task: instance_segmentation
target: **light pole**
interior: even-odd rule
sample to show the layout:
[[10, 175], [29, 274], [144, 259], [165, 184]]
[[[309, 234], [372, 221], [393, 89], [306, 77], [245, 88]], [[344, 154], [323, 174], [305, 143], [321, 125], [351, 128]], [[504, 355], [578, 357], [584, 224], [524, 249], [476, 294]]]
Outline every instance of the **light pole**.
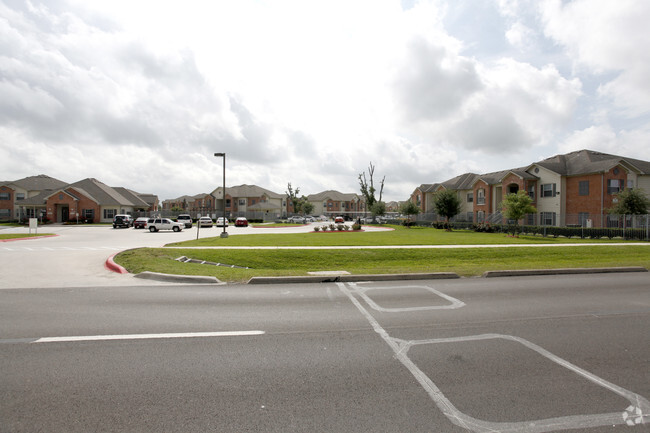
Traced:
[[226, 153], [214, 153], [214, 157], [223, 157], [223, 190], [222, 194], [223, 216], [223, 231], [220, 236], [223, 238], [227, 238], [228, 234], [226, 230], [226, 206], [225, 208], [226, 200], [226, 184], [225, 180], [226, 158]]

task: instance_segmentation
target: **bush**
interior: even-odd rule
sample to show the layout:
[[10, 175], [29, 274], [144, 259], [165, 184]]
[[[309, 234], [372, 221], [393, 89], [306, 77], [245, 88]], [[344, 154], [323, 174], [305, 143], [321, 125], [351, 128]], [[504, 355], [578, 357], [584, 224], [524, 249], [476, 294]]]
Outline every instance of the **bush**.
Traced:
[[315, 232], [319, 232], [320, 231], [320, 227], [316, 226], [315, 225], [314, 230]]
[[355, 231], [361, 230], [361, 224], [355, 223], [352, 226], [352, 230]]

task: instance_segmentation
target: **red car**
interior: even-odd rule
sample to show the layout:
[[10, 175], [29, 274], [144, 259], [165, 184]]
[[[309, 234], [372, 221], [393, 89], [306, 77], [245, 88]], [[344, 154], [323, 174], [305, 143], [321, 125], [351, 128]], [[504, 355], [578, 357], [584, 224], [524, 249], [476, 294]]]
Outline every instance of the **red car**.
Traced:
[[248, 222], [246, 218], [244, 217], [238, 217], [235, 222], [235, 226], [238, 227], [246, 227], [248, 226]]
[[344, 223], [344, 218], [340, 216], [339, 216], [335, 218], [335, 223], [342, 223], [340, 224]]

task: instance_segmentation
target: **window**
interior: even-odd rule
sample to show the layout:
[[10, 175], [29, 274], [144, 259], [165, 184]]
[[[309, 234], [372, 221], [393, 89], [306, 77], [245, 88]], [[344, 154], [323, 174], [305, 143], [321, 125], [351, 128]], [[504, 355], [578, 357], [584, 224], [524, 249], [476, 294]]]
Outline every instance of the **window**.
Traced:
[[588, 196], [589, 194], [589, 181], [580, 181], [579, 184], [579, 195], [582, 196]]
[[485, 203], [485, 189], [480, 188], [480, 189], [477, 190], [477, 204], [480, 205], [484, 205]]
[[540, 197], [554, 197], [556, 194], [556, 184], [554, 183], [552, 184], [542, 184], [541, 187], [540, 193]]
[[93, 209], [83, 209], [82, 212], [82, 218], [85, 219], [94, 220], [94, 216], [95, 210]]
[[16, 193], [16, 200], [24, 200], [25, 198], [25, 193]]
[[634, 181], [630, 179], [628, 179], [627, 184], [627, 188], [630, 189], [634, 188]]
[[241, 207], [242, 206], [246, 205], [246, 200], [244, 199], [239, 199], [238, 203]]
[[531, 199], [531, 200], [535, 200], [535, 185], [533, 184], [534, 185], [529, 185], [528, 190], [528, 194]]
[[115, 216], [116, 212], [116, 210], [114, 209], [104, 209], [104, 219], [111, 219]]
[[615, 194], [623, 190], [623, 186], [624, 184], [623, 180], [615, 179], [608, 179], [607, 182], [607, 193], [610, 194]]
[[11, 213], [10, 209], [0, 209], [0, 219], [10, 219], [11, 217]]
[[467, 202], [469, 203], [473, 202], [473, 192], [468, 192], [467, 195]]
[[536, 214], [527, 214], [526, 219], [526, 224], [529, 225], [536, 225]]
[[477, 214], [477, 222], [482, 223], [483, 221], [484, 223], [485, 215], [484, 211], [478, 211]]
[[547, 225], [552, 226], [556, 225], [556, 213], [554, 212], [542, 212], [540, 216], [541, 218], [541, 225]]
[[467, 221], [469, 222], [473, 222], [473, 212], [467, 212]]
[[330, 209], [333, 205], [333, 203], [332, 202], [328, 202], [327, 204], [329, 208], [330, 206]]
[[230, 208], [231, 206], [231, 199], [227, 198], [229, 199], [226, 199], [226, 208]]
[[11, 197], [10, 193], [6, 192], [0, 192], [0, 200], [10, 200], [11, 198]]

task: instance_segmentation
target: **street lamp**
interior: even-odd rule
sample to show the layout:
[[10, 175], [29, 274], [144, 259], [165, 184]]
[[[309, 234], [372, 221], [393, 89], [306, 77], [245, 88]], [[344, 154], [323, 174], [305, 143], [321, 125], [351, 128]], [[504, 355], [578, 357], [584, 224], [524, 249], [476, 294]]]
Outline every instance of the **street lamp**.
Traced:
[[226, 206], [225, 208], [226, 200], [226, 184], [225, 179], [226, 157], [226, 153], [214, 153], [214, 157], [223, 157], [223, 190], [222, 194], [223, 194], [222, 200], [223, 210], [223, 231], [220, 236], [223, 238], [227, 238], [228, 234], [226, 230]]

